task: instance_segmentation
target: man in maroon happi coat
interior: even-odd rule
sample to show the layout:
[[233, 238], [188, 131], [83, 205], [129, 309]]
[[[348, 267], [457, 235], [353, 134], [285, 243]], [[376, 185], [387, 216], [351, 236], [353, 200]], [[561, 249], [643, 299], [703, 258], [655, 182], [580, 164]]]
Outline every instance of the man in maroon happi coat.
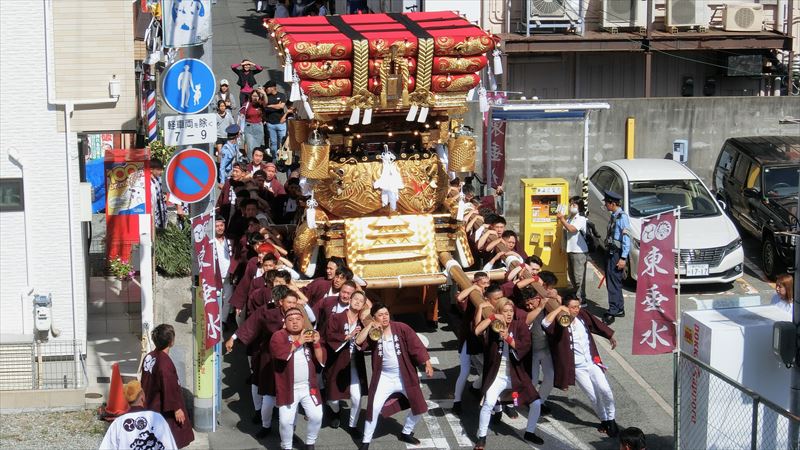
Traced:
[[303, 292], [309, 300], [309, 304], [312, 308], [324, 297], [331, 291], [332, 285], [332, 281], [338, 268], [344, 265], [344, 263], [341, 259], [335, 258], [330, 258], [326, 264], [326, 272], [325, 277], [316, 278], [309, 283], [309, 284], [302, 288]]
[[[383, 303], [377, 302], [370, 308], [373, 319], [370, 327], [366, 327], [357, 335], [356, 344], [365, 350], [369, 348], [372, 352], [372, 379], [369, 386], [367, 418], [360, 450], [368, 450], [380, 414], [387, 417], [407, 408], [411, 408], [400, 436], [401, 441], [415, 445], [419, 445], [421, 441], [413, 436], [413, 428], [427, 410], [427, 404], [423, 396], [417, 371], [417, 367], [424, 364], [426, 376], [433, 377], [433, 369], [428, 352], [413, 329], [407, 325], [399, 322], [390, 321], [389, 309]], [[381, 338], [376, 341], [367, 338], [371, 328], [381, 330]]]
[[249, 347], [253, 348], [253, 355], [251, 361], [251, 380], [253, 392], [253, 397], [256, 414], [260, 413], [262, 428], [256, 437], [261, 438], [265, 437], [270, 433], [273, 410], [276, 399], [276, 390], [272, 355], [270, 353], [270, 340], [273, 334], [284, 327], [285, 317], [285, 312], [292, 308], [297, 308], [297, 296], [285, 286], [275, 286], [272, 290], [273, 299], [278, 303], [279, 308], [269, 308], [262, 306], [252, 313], [233, 335], [226, 341], [225, 346], [228, 353], [232, 350], [234, 341], [239, 340]]
[[161, 413], [168, 423], [178, 448], [183, 448], [190, 444], [194, 439], [191, 421], [188, 416], [175, 366], [169, 356], [169, 350], [173, 346], [175, 337], [174, 327], [167, 324], [160, 324], [150, 333], [156, 349], [148, 354], [143, 360], [141, 382], [146, 401], [146, 409]]
[[339, 289], [338, 295], [330, 297], [325, 297], [322, 301], [318, 302], [313, 310], [317, 321], [317, 328], [321, 330], [325, 330], [327, 319], [333, 314], [347, 311], [352, 294], [357, 290], [356, 284], [351, 280], [343, 281], [344, 277], [337, 274], [334, 278], [334, 287], [341, 282], [342, 283]]
[[325, 350], [320, 343], [320, 334], [314, 330], [303, 330], [305, 319], [300, 309], [291, 308], [285, 311], [285, 328], [274, 333], [270, 340], [270, 350], [274, 363], [274, 375], [277, 395], [276, 404], [279, 408], [281, 449], [291, 450], [298, 405], [302, 404], [305, 415], [308, 421], [305, 450], [313, 450], [322, 421], [322, 402], [316, 375], [317, 369], [323, 367], [326, 357]]
[[[614, 331], [598, 318], [581, 308], [580, 301], [572, 295], [564, 298], [564, 305], [551, 311], [542, 321], [542, 326], [547, 334], [554, 365], [554, 386], [565, 391], [572, 385], [576, 384], [585, 392], [601, 422], [598, 430], [606, 433], [611, 437], [615, 437], [619, 431], [615, 418], [615, 404], [612, 391], [605, 375], [605, 368], [600, 357], [592, 333], [609, 339], [613, 350], [617, 343], [614, 337]], [[571, 320], [569, 327], [562, 327], [558, 322], [558, 316], [568, 314]]]
[[[367, 390], [367, 377], [365, 361], [363, 352], [355, 344], [355, 338], [365, 326], [363, 320], [369, 313], [366, 296], [361, 292], [354, 292], [349, 300], [347, 310], [342, 312], [334, 313], [327, 319], [324, 335], [328, 353], [328, 360], [323, 374], [326, 387], [326, 401], [336, 416], [331, 420], [331, 428], [338, 428], [339, 422], [340, 400], [350, 399], [351, 405], [348, 425], [351, 430], [357, 425], [362, 396]], [[346, 291], [344, 286], [342, 292]]]

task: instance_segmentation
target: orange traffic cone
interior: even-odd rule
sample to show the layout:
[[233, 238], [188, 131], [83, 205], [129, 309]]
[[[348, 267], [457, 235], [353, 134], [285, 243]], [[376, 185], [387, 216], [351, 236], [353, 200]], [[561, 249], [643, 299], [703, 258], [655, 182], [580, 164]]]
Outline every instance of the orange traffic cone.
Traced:
[[124, 395], [123, 388], [123, 384], [119, 369], [118, 363], [114, 363], [112, 366], [112, 373], [110, 387], [105, 410], [103, 416], [108, 419], [112, 420], [114, 418], [126, 413], [129, 409], [129, 405]]

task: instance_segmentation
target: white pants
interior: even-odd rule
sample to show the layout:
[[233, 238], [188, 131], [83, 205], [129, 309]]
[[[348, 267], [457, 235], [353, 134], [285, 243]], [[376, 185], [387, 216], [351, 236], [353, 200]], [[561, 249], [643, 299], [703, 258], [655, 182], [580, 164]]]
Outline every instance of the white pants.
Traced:
[[[360, 411], [360, 407], [362, 394], [360, 390], [360, 381], [357, 370], [354, 363], [350, 363], [350, 383], [349, 387], [351, 407], [350, 411], [349, 424], [351, 428], [357, 425], [358, 418]], [[329, 406], [335, 414], [338, 414], [340, 410], [339, 400], [331, 400], [327, 402]]]
[[[362, 443], [370, 443], [377, 425], [378, 419], [383, 406], [387, 399], [394, 393], [401, 393], [408, 397], [399, 374], [389, 374], [382, 372], [378, 383], [373, 401], [372, 416], [365, 422], [365, 426]], [[422, 415], [414, 415], [410, 410], [405, 420], [402, 434], [410, 434], [420, 419]]]
[[279, 412], [280, 424], [279, 428], [281, 444], [281, 448], [291, 450], [294, 432], [294, 426], [297, 413], [298, 404], [302, 404], [306, 416], [308, 420], [307, 428], [306, 445], [311, 445], [315, 444], [321, 426], [323, 413], [321, 404], [315, 404], [310, 394], [308, 384], [294, 388], [293, 398], [294, 402], [290, 405], [279, 406]]
[[[479, 420], [478, 437], [486, 437], [492, 412], [495, 407], [502, 392], [508, 389], [512, 389], [511, 377], [506, 374], [498, 374], [486, 392], [480, 412]], [[526, 430], [532, 433], [535, 431], [537, 423], [541, 410], [541, 400], [537, 400], [531, 403]]]
[[588, 397], [598, 417], [602, 421], [615, 419], [615, 404], [613, 394], [604, 373], [600, 367], [595, 364], [583, 365], [585, 366], [576, 367], [575, 372], [576, 383]]
[[542, 373], [542, 381], [537, 390], [542, 402], [546, 401], [554, 386], [554, 369], [552, 357], [549, 349], [545, 348], [544, 350], [534, 350], [532, 353], [532, 362], [531, 371], [533, 385], [537, 386], [539, 379], [539, 372], [540, 366]]
[[458, 377], [456, 382], [454, 396], [454, 402], [460, 402], [462, 398], [463, 393], [470, 371], [470, 367], [475, 367], [479, 377], [473, 381], [473, 386], [475, 389], [479, 389], [481, 385], [482, 363], [482, 355], [469, 355], [466, 350], [467, 346], [465, 341], [459, 353], [460, 368]]

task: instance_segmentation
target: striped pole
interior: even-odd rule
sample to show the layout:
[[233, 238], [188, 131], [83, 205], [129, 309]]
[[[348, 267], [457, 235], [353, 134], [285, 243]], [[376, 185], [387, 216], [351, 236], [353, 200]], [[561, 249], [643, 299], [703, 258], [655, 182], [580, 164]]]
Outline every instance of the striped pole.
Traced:
[[154, 89], [148, 89], [146, 95], [145, 107], [147, 116], [147, 129], [148, 141], [151, 143], [158, 139], [157, 128], [156, 105], [156, 97]]
[[579, 175], [582, 186], [581, 196], [584, 202], [585, 214], [588, 214], [588, 207], [589, 187], [588, 185], [589, 179], [582, 174]]

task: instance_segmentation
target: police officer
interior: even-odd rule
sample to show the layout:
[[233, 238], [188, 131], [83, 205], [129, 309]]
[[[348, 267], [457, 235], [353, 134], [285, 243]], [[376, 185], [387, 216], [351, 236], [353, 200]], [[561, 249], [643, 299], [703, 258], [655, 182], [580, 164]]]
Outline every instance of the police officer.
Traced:
[[607, 259], [605, 272], [609, 306], [608, 311], [603, 317], [605, 324], [612, 324], [616, 317], [625, 317], [624, 302], [622, 291], [622, 283], [631, 245], [631, 240], [628, 230], [630, 226], [630, 221], [627, 214], [620, 205], [622, 198], [618, 193], [606, 190], [604, 194], [604, 203], [606, 208], [611, 214], [607, 229], [606, 241]]

